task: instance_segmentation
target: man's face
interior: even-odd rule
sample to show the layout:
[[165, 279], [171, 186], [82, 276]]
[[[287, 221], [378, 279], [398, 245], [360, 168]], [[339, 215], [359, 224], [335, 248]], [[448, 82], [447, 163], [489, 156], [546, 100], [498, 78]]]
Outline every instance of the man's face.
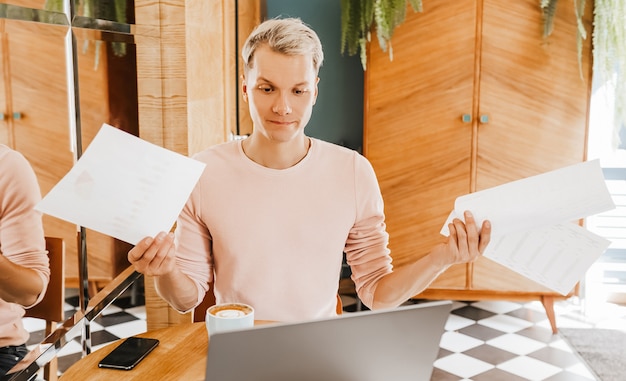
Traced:
[[259, 133], [269, 140], [277, 142], [287, 142], [298, 136], [303, 135], [305, 126], [311, 118], [312, 108], [317, 98], [317, 86], [318, 78], [310, 55], [298, 55], [290, 56], [275, 52], [265, 45], [261, 45], [254, 53], [252, 65], [242, 83], [243, 98], [248, 102], [255, 133]]

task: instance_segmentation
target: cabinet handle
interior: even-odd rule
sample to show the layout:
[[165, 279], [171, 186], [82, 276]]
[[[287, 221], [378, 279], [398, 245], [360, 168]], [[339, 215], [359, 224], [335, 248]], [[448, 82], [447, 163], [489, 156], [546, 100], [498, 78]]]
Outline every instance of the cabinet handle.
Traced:
[[487, 115], [481, 115], [479, 119], [481, 124], [487, 124], [489, 121], [489, 116]]
[[470, 114], [464, 114], [463, 113], [462, 118], [463, 123], [470, 123], [472, 120], [472, 118]]
[[13, 119], [16, 120], [20, 120], [22, 117], [23, 116], [21, 112], [13, 112]]

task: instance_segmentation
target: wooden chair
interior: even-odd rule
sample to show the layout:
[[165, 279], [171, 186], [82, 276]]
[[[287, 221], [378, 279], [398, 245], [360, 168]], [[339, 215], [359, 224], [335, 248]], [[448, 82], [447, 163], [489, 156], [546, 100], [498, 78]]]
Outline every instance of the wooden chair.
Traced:
[[343, 314], [343, 304], [341, 298], [341, 297], [338, 293], [337, 295], [337, 300], [336, 311], [337, 315], [339, 315]]
[[193, 322], [200, 322], [205, 321], [206, 310], [210, 307], [216, 304], [216, 300], [215, 296], [213, 292], [213, 282], [210, 282], [209, 286], [209, 290], [206, 294], [202, 302], [194, 309], [193, 318]]
[[[65, 266], [65, 245], [62, 238], [52, 237], [46, 237], [46, 248], [48, 251], [50, 266], [50, 278], [47, 290], [45, 295], [41, 302], [32, 308], [26, 310], [25, 316], [42, 319], [46, 321], [45, 333], [46, 337], [56, 329], [57, 323], [64, 321], [65, 284], [64, 280]], [[44, 379], [49, 381], [58, 379], [57, 371], [59, 365], [56, 357], [44, 366]]]

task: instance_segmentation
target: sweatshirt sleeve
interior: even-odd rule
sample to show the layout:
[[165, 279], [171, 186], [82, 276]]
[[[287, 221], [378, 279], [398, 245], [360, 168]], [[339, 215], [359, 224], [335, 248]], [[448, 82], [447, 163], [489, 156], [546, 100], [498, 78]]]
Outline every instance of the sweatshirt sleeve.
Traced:
[[392, 271], [391, 257], [388, 247], [388, 234], [386, 230], [383, 200], [375, 173], [369, 161], [359, 154], [355, 153], [355, 178], [356, 221], [349, 233], [345, 249], [347, 261], [351, 268], [353, 280], [360, 298], [366, 306], [371, 308], [377, 282], [385, 275]]
[[41, 198], [40, 190], [35, 173], [26, 159], [19, 153], [15, 151], [6, 151], [4, 155], [0, 155], [0, 164], [2, 168], [2, 174], [0, 178], [0, 194], [2, 194], [0, 201], [0, 252], [13, 263], [32, 269], [38, 273], [43, 282], [43, 287], [35, 304], [39, 303], [45, 294], [50, 275], [49, 260], [45, 246], [45, 240], [41, 212], [35, 210], [34, 208]]
[[201, 303], [205, 295], [209, 288], [209, 282], [212, 281], [212, 271], [211, 238], [208, 229], [201, 218], [202, 193], [202, 189], [204, 185], [202, 176], [200, 180], [192, 192], [177, 221], [177, 226], [175, 231], [176, 243], [176, 263], [182, 272], [194, 281], [196, 288], [187, 290], [184, 295], [177, 295], [176, 299], [190, 301], [195, 298], [195, 303], [194, 307]]

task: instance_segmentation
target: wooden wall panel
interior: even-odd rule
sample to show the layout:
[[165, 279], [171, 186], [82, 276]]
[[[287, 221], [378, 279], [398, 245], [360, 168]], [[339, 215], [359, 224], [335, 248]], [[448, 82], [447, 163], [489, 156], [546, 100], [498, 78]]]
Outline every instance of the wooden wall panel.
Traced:
[[138, 39], [137, 63], [138, 71], [139, 112], [139, 134], [141, 138], [179, 153], [188, 154], [187, 131], [187, 78], [185, 72], [185, 0], [162, 1], [156, 0], [135, 0], [136, 23], [138, 27], [153, 27], [157, 29], [159, 38], [156, 44], [152, 44], [151, 36]]
[[[136, 37], [137, 45], [137, 75], [139, 110], [139, 135], [142, 139], [185, 155], [188, 153], [187, 134], [187, 104], [185, 65], [185, 42], [184, 25], [185, 1], [135, 0], [136, 25], [141, 33]], [[183, 322], [191, 322], [192, 318], [191, 314], [180, 314], [173, 309], [157, 294], [152, 277], [144, 276], [147, 329], [152, 330]]]
[[[139, 129], [141, 138], [185, 155], [191, 155], [209, 146], [224, 142], [228, 139], [228, 132], [234, 129], [236, 113], [237, 76], [236, 72], [235, 11], [234, 2], [227, 0], [212, 1], [198, 0], [135, 0], [137, 30], [146, 30], [137, 37], [138, 59]], [[152, 278], [146, 277], [146, 302], [148, 329], [154, 329], [184, 321], [191, 321], [190, 313], [182, 315], [172, 309], [155, 292]], [[261, 9], [257, 0], [244, 2], [239, 5], [253, 9]], [[158, 32], [158, 43], [153, 45], [154, 27]]]
[[188, 133], [189, 153], [195, 153], [211, 145], [227, 141], [227, 133], [233, 129], [236, 120], [235, 107], [235, 75], [234, 71], [235, 47], [235, 7], [233, 2], [217, 1], [208, 2], [196, 0], [186, 2], [186, 57], [187, 61], [186, 72], [188, 79], [188, 101], [189, 112], [187, 118], [189, 125]]
[[236, 53], [238, 62], [236, 75], [237, 89], [239, 124], [239, 135], [247, 135], [251, 134], [253, 130], [253, 126], [247, 103], [243, 99], [241, 89], [241, 77], [243, 74], [243, 65], [241, 55], [241, 51], [244, 43], [248, 36], [252, 31], [261, 21], [264, 13], [260, 1], [256, 1], [239, 2], [237, 11], [238, 23], [238, 34], [237, 49]]

